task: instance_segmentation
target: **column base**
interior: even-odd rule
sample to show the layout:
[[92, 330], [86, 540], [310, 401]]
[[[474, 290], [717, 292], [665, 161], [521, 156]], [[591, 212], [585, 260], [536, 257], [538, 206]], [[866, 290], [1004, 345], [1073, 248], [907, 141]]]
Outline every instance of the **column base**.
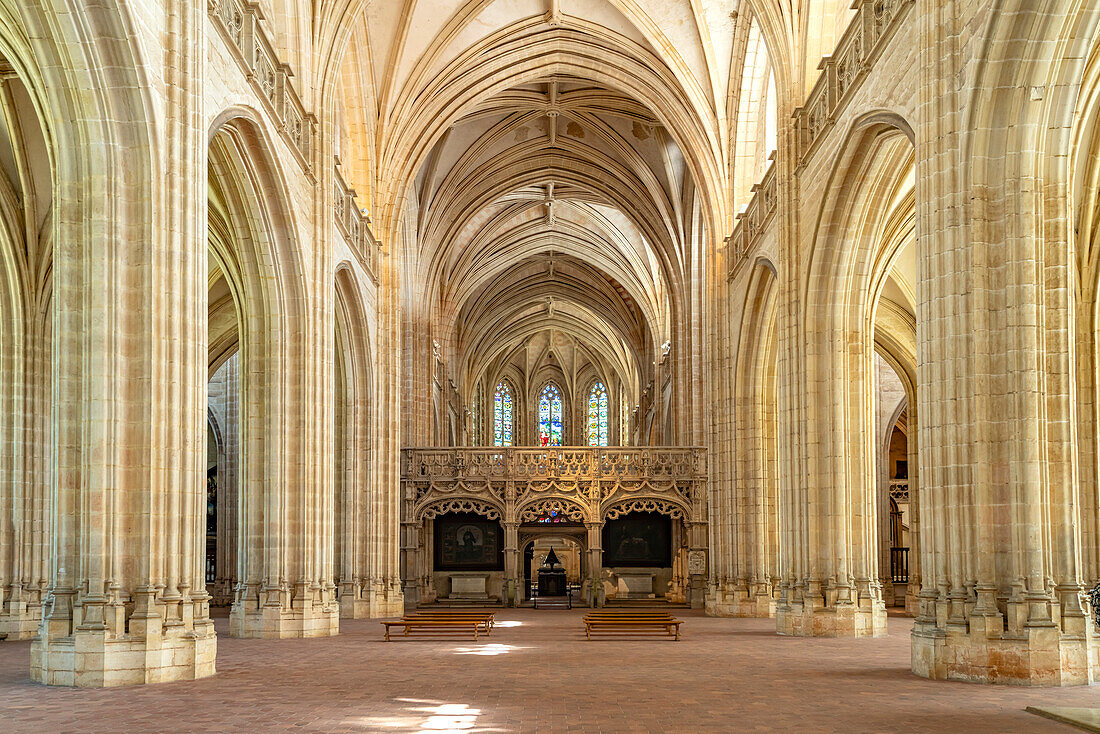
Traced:
[[1087, 685], [1100, 681], [1100, 642], [1088, 619], [1083, 619], [1087, 626], [1075, 625], [1077, 634], [1068, 634], [1056, 625], [1026, 628], [1018, 635], [1004, 634], [1002, 616], [972, 617], [963, 624], [938, 627], [935, 621], [918, 620], [913, 629], [911, 640], [911, 670], [917, 675], [931, 679], [1042, 687]]
[[867, 599], [858, 604], [848, 604], [832, 606], [812, 606], [807, 603], [794, 603], [778, 606], [775, 613], [777, 634], [788, 636], [849, 638], [881, 637], [886, 635], [887, 625], [887, 616], [884, 603], [879, 599]]
[[388, 583], [380, 582], [375, 584], [368, 592], [369, 614], [370, 618], [380, 618], [399, 617], [403, 615], [405, 610], [405, 598], [399, 580], [395, 579]]
[[41, 620], [42, 604], [24, 605], [24, 608], [12, 609], [0, 614], [0, 635], [7, 635], [7, 640], [11, 641], [32, 639], [37, 636]]
[[405, 601], [403, 593], [398, 587], [396, 595], [389, 589], [376, 590], [370, 589], [364, 591], [362, 587], [357, 586], [353, 589], [342, 589], [339, 598], [339, 616], [343, 619], [386, 618], [403, 616], [405, 607]]
[[359, 597], [349, 597], [341, 596], [339, 603], [339, 617], [342, 619], [361, 619], [370, 617], [370, 605], [369, 600]]
[[[274, 587], [265, 590], [263, 594], [250, 593], [247, 586], [239, 584], [236, 598], [230, 610], [230, 636], [240, 638], [287, 639], [336, 636], [339, 631], [340, 608], [331, 590], [316, 589], [308, 591], [300, 589], [296, 598], [292, 598], [288, 590]], [[264, 603], [259, 603], [262, 595]]]
[[30, 674], [33, 681], [44, 684], [93, 688], [193, 680], [214, 675], [217, 643], [212, 623], [194, 625], [193, 630], [171, 629], [162, 634], [152, 634], [139, 638], [126, 635], [115, 638], [105, 630], [78, 630], [69, 636], [52, 638], [47, 630], [32, 642]]
[[741, 585], [721, 585], [715, 587], [707, 594], [705, 610], [708, 616], [744, 618], [771, 618], [775, 616], [776, 608], [776, 601], [768, 591], [766, 585], [753, 590]]
[[234, 590], [236, 586], [236, 582], [231, 579], [218, 579], [206, 588], [211, 597], [210, 605], [218, 607], [227, 607], [232, 605], [234, 600]]

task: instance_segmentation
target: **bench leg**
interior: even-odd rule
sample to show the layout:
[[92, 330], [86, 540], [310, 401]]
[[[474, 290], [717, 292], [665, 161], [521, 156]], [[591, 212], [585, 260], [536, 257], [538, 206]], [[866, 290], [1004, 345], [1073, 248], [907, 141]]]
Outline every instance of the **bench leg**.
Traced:
[[386, 627], [385, 636], [385, 641], [387, 642], [391, 641], [390, 635], [390, 631], [389, 627]]

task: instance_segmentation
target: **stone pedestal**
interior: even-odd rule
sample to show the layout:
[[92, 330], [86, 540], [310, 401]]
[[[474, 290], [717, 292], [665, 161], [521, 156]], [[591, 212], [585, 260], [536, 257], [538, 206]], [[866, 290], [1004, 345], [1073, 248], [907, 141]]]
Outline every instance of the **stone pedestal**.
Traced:
[[4, 588], [0, 587], [0, 634], [6, 634], [8, 640], [26, 640], [31, 639], [37, 636], [43, 608], [42, 595], [36, 590], [30, 594], [20, 589], [5, 600], [3, 593]]
[[[911, 640], [911, 668], [913, 673], [931, 679], [1032, 686], [1067, 686], [1092, 684], [1100, 680], [1100, 639], [1091, 618], [1065, 615], [1060, 622], [1015, 624], [1008, 614], [995, 611], [948, 616], [950, 602], [941, 601], [924, 604], [923, 612], [914, 625]], [[1006, 620], [1017, 628], [1006, 630]]]
[[388, 579], [377, 579], [370, 587], [368, 591], [369, 609], [369, 617], [374, 618], [381, 618], [398, 617], [405, 613], [405, 597], [400, 578], [392, 577]]
[[339, 630], [339, 607], [331, 592], [320, 589], [300, 589], [292, 596], [288, 588], [271, 587], [260, 593], [253, 592], [247, 585], [241, 585], [230, 613], [230, 633], [232, 637], [278, 639], [335, 636]]
[[617, 574], [617, 599], [654, 599], [655, 595], [653, 590], [655, 574], [651, 573], [631, 573], [627, 572]]
[[488, 576], [484, 574], [452, 574], [450, 578], [451, 586], [448, 598], [459, 600], [489, 600], [487, 590]]
[[83, 687], [108, 687], [198, 679], [214, 675], [217, 643], [213, 624], [208, 615], [208, 600], [204, 597], [178, 597], [173, 601], [153, 600], [155, 592], [138, 593], [137, 606], [126, 623], [126, 607], [119, 600], [77, 594], [65, 590], [59, 591], [38, 636], [31, 644], [30, 679], [43, 684]]
[[143, 637], [114, 639], [104, 630], [80, 630], [66, 638], [54, 639], [48, 635], [33, 641], [31, 659], [31, 679], [42, 684], [84, 687], [108, 687], [198, 679], [215, 674], [216, 641], [212, 624], [209, 629], [192, 635], [181, 630], [160, 635], [150, 634]]
[[717, 585], [707, 593], [705, 605], [706, 613], [711, 616], [746, 618], [771, 618], [775, 616], [776, 608], [776, 601], [772, 595], [770, 583], [760, 584], [739, 584]]
[[887, 615], [884, 601], [876, 596], [858, 596], [855, 600], [849, 601], [852, 597], [851, 590], [845, 595], [838, 589], [832, 589], [824, 596], [811, 595], [792, 601], [782, 600], [777, 604], [775, 613], [777, 634], [791, 636], [856, 638], [885, 636], [887, 628]]

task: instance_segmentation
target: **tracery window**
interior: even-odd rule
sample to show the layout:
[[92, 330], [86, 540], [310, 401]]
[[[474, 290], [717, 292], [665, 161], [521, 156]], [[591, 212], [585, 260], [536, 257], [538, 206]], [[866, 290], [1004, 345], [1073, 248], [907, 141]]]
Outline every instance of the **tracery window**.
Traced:
[[513, 392], [509, 384], [505, 381], [501, 381], [497, 386], [494, 398], [494, 446], [513, 446]]
[[607, 446], [609, 434], [608, 411], [608, 393], [602, 382], [596, 382], [590, 389], [588, 399], [587, 428], [587, 438], [589, 446]]
[[562, 410], [562, 403], [561, 390], [553, 383], [548, 383], [540, 392], [538, 400], [539, 430], [539, 445], [561, 446], [563, 437]]

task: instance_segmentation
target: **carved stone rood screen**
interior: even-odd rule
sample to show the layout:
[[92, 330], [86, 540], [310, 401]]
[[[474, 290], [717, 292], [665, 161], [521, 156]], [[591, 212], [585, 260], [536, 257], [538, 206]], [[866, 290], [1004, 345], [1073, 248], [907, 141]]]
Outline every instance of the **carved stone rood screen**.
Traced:
[[593, 581], [601, 566], [600, 539], [604, 522], [630, 512], [656, 512], [684, 523], [683, 554], [693, 559], [690, 570], [684, 562], [687, 597], [702, 596], [706, 572], [707, 474], [706, 449], [698, 447], [457, 447], [453, 448], [408, 448], [403, 450], [402, 477], [407, 582], [430, 573], [423, 540], [423, 523], [447, 512], [477, 513], [491, 520], [499, 520], [504, 531], [505, 587], [514, 589], [519, 583], [519, 528], [553, 512], [588, 528], [589, 581]]

